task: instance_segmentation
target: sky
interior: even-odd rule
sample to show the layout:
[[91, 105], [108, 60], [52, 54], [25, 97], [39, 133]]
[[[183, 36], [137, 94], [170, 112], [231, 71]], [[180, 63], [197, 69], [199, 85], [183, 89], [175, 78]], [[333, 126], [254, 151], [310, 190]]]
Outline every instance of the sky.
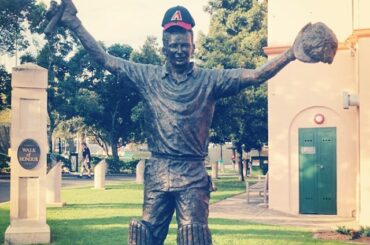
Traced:
[[[78, 10], [78, 16], [86, 28], [96, 39], [109, 45], [115, 43], [123, 43], [128, 44], [134, 48], [138, 48], [142, 46], [148, 35], [156, 36], [161, 44], [162, 26], [161, 28], [162, 19], [166, 10], [171, 7], [178, 5], [182, 5], [188, 9], [192, 15], [196, 23], [194, 29], [195, 39], [200, 30], [204, 33], [208, 33], [209, 21], [210, 17], [208, 13], [204, 12], [204, 8], [207, 4], [209, 0], [107, 0], [103, 1], [99, 0], [73, 0]], [[43, 0], [45, 3], [50, 1]]]
[[[179, 5], [186, 7], [191, 13], [196, 24], [193, 28], [196, 40], [199, 32], [208, 33], [210, 15], [204, 11], [204, 7], [208, 4], [208, 0], [107, 0], [103, 1], [99, 0], [73, 0], [78, 12], [78, 16], [87, 30], [89, 31], [96, 40], [104, 42], [108, 46], [115, 43], [127, 44], [131, 46], [135, 49], [139, 49], [144, 43], [147, 36], [153, 36], [157, 37], [158, 42], [161, 46], [162, 34], [162, 29], [161, 25], [164, 14], [167, 9], [174, 6]], [[16, 62], [14, 57], [4, 56], [0, 58], [0, 64], [4, 64], [9, 72], [12, 67], [16, 66]], [[49, 5], [50, 0], [37, 0]], [[31, 46], [28, 51], [35, 52], [36, 48]]]

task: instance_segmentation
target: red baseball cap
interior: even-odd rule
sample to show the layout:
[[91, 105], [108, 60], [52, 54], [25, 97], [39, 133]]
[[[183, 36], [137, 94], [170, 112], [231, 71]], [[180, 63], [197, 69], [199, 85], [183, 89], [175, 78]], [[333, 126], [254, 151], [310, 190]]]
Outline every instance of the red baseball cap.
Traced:
[[166, 30], [174, 26], [178, 26], [187, 30], [191, 30], [195, 25], [194, 19], [192, 17], [190, 13], [185, 7], [180, 6], [176, 6], [167, 10], [165, 14], [162, 22], [162, 26], [164, 30]]

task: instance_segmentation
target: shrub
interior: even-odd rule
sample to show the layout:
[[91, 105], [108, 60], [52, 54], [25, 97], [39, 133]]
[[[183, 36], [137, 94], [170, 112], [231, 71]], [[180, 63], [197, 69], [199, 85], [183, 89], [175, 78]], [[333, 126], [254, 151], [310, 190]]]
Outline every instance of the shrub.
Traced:
[[10, 171], [10, 157], [8, 155], [0, 153], [0, 172], [3, 173], [9, 173]]
[[370, 227], [366, 226], [366, 227], [361, 226], [361, 227], [360, 231], [362, 236], [365, 237], [370, 237]]
[[140, 160], [132, 160], [130, 161], [125, 161], [124, 164], [123, 172], [132, 173], [130, 174], [135, 174], [136, 172], [136, 167], [139, 161]]
[[90, 165], [91, 163], [91, 168], [92, 168], [100, 162], [103, 158], [98, 156], [91, 156]]
[[108, 158], [106, 159], [108, 166], [108, 171], [109, 173], [113, 173], [115, 174], [120, 173], [135, 174], [136, 172], [136, 166], [139, 161], [140, 160], [134, 160], [126, 161], [118, 160], [112, 158]]
[[108, 172], [111, 173], [120, 173], [120, 170], [123, 165], [123, 161], [118, 160], [120, 159], [107, 158], [106, 161], [108, 165]]
[[346, 235], [350, 235], [350, 230], [348, 229], [344, 226], [338, 226], [336, 230], [337, 233]]
[[353, 239], [357, 239], [361, 237], [361, 232], [353, 229], [349, 229], [349, 234], [352, 240]]
[[47, 166], [49, 171], [54, 165], [52, 165], [56, 162], [62, 162], [62, 167], [67, 167], [69, 170], [70, 166], [70, 160], [64, 156], [60, 154], [56, 153], [48, 153], [47, 156]]

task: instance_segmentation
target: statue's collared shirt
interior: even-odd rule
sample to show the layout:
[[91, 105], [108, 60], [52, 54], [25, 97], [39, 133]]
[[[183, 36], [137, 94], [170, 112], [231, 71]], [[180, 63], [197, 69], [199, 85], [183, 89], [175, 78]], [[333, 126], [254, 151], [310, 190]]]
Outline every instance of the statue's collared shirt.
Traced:
[[202, 186], [208, 181], [204, 165], [204, 160], [208, 153], [208, 147], [209, 131], [214, 111], [216, 99], [236, 94], [240, 91], [240, 79], [242, 75], [243, 69], [204, 69], [191, 66], [182, 80], [178, 81], [172, 78], [170, 71], [166, 65], [160, 66], [138, 64], [119, 59], [119, 75], [126, 77], [143, 98], [145, 104], [144, 115], [146, 133], [149, 150], [153, 156], [146, 165], [146, 174], [155, 178], [153, 186], [163, 190], [182, 189], [190, 186], [195, 187]]

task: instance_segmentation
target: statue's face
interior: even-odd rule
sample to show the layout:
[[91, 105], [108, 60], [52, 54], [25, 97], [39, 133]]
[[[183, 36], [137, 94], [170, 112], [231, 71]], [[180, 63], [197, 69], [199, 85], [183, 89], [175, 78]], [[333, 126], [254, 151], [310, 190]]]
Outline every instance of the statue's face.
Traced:
[[190, 59], [193, 54], [194, 50], [194, 45], [193, 45], [191, 33], [187, 32], [183, 33], [172, 33], [169, 35], [168, 42], [165, 44], [164, 49], [164, 53], [167, 59], [168, 63], [172, 66], [177, 69], [185, 69], [187, 68], [189, 63], [190, 63]]

